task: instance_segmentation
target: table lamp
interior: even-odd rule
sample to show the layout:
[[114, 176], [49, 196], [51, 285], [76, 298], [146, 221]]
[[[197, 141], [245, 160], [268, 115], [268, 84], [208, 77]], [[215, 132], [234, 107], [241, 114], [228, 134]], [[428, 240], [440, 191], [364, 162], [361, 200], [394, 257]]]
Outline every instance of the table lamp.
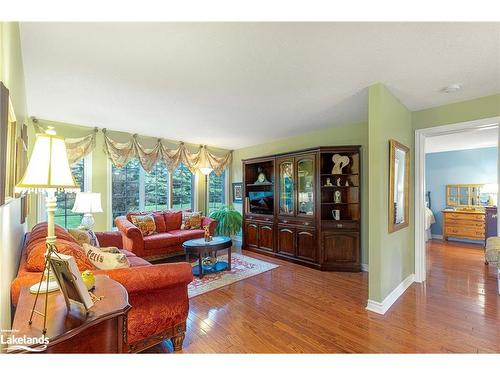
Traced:
[[101, 193], [85, 192], [78, 192], [76, 196], [75, 202], [71, 212], [79, 213], [83, 213], [83, 215], [81, 223], [80, 228], [89, 230], [93, 230], [94, 225], [95, 221], [92, 213], [98, 213], [103, 212], [101, 204]]
[[[15, 187], [15, 191], [19, 193], [25, 192], [30, 193], [46, 193], [47, 229], [45, 261], [44, 271], [39, 282], [35, 287], [37, 291], [29, 323], [31, 324], [33, 315], [39, 294], [46, 293], [45, 305], [44, 322], [43, 334], [46, 332], [47, 298], [48, 292], [54, 289], [54, 284], [57, 290], [57, 283], [50, 276], [50, 258], [53, 253], [57, 254], [54, 218], [56, 208], [57, 200], [55, 195], [56, 191], [75, 191], [79, 190], [77, 185], [72, 175], [67, 156], [64, 138], [56, 136], [54, 129], [49, 127], [45, 134], [37, 134], [34, 146], [26, 171], [20, 182]], [[42, 290], [42, 284], [46, 285]]]

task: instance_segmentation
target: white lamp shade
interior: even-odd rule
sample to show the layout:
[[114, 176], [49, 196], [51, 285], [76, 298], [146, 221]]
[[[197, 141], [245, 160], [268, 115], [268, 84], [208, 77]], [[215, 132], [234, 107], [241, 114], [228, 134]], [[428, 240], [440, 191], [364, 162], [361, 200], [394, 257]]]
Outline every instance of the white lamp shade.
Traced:
[[101, 204], [101, 193], [85, 192], [78, 192], [76, 196], [75, 203], [72, 211], [76, 213], [92, 213], [103, 212]]
[[200, 167], [199, 169], [202, 174], [205, 175], [209, 175], [213, 170], [213, 168], [209, 167]]
[[65, 143], [63, 138], [56, 136], [54, 130], [48, 130], [46, 134], [37, 134], [32, 154], [25, 173], [22, 179], [15, 187], [16, 192], [30, 190], [35, 191], [49, 189], [56, 189], [73, 190], [79, 188], [72, 175], [67, 156]]

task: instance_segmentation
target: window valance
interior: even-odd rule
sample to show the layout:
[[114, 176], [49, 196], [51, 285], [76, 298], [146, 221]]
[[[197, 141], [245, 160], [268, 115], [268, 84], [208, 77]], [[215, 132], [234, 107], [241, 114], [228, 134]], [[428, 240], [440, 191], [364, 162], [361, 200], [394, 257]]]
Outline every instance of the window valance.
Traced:
[[[118, 142], [111, 139], [107, 133], [106, 129], [102, 129], [104, 140], [103, 150], [113, 164], [119, 168], [123, 168], [131, 159], [138, 159], [145, 171], [150, 172], [158, 161], [163, 161], [170, 173], [173, 173], [182, 162], [193, 174], [201, 165], [201, 163], [207, 162], [217, 175], [221, 175], [231, 161], [232, 153], [231, 151], [222, 156], [218, 156], [209, 151], [206, 146], [202, 146], [195, 152], [191, 152], [182, 141], [177, 149], [167, 149], [159, 138], [152, 149], [146, 148], [140, 143], [135, 133], [128, 142]], [[95, 128], [91, 134], [80, 138], [66, 138], [65, 142], [67, 149], [68, 158], [71, 164], [77, 162], [93, 151], [96, 145], [96, 136], [99, 128]], [[38, 123], [34, 123], [36, 133], [43, 132], [43, 128]]]

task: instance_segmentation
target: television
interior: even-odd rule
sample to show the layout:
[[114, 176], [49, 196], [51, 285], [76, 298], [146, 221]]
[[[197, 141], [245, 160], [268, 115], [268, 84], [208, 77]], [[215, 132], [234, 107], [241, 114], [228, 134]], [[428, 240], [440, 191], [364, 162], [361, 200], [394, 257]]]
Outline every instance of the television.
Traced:
[[267, 192], [259, 191], [257, 192], [249, 192], [249, 204], [250, 212], [255, 213], [262, 214], [266, 214], [273, 215], [273, 192]]

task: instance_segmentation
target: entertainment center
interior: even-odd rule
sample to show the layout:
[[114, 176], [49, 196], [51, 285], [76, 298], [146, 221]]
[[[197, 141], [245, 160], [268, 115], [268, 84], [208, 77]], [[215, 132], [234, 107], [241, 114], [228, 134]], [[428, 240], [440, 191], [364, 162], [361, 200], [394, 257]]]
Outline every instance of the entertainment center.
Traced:
[[360, 146], [333, 146], [313, 148], [299, 151], [243, 160], [242, 164], [243, 180], [243, 248], [323, 270], [338, 271], [361, 271], [360, 256], [361, 181]]

